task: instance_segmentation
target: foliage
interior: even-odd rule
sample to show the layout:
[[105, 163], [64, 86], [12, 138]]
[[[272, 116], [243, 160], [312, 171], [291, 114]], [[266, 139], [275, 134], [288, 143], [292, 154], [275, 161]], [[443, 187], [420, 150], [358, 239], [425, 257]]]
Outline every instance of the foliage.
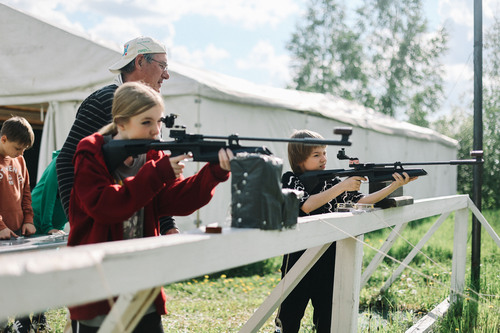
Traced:
[[304, 26], [297, 26], [297, 30], [293, 35], [287, 47], [294, 57], [292, 68], [294, 74], [295, 88], [300, 90], [323, 93], [331, 93], [347, 99], [360, 99], [366, 89], [368, 78], [362, 70], [363, 66], [362, 49], [359, 39], [359, 34], [352, 30], [345, 21], [346, 17], [346, 11], [344, 7], [333, 0], [312, 0], [308, 9]]
[[431, 34], [427, 33], [427, 21], [422, 15], [422, 0], [377, 0], [363, 1], [352, 17], [348, 17], [346, 8], [337, 0], [311, 0], [303, 24], [298, 26], [287, 46], [292, 55], [293, 88], [330, 94], [357, 101], [368, 107], [394, 117], [404, 111], [410, 122], [424, 126], [428, 125], [427, 116], [437, 110], [442, 92], [442, 66], [439, 58], [445, 50], [448, 36], [444, 28]]
[[[482, 133], [483, 137], [482, 141], [484, 156], [482, 187], [482, 209], [499, 208], [500, 186], [500, 144], [500, 59], [500, 20], [496, 19], [493, 25], [485, 35], [485, 52], [488, 56], [484, 65], [483, 92]], [[473, 148], [473, 117], [471, 113], [457, 108], [450, 115], [442, 117], [432, 125], [436, 130], [457, 140], [460, 144], [458, 158], [470, 158], [470, 152]], [[472, 198], [472, 166], [458, 166], [458, 192], [468, 194]]]

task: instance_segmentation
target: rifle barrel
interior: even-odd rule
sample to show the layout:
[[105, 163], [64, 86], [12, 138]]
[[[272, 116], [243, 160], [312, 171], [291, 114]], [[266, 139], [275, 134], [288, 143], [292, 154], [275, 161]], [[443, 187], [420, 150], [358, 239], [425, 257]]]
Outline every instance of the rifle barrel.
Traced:
[[343, 140], [330, 140], [307, 138], [268, 138], [246, 137], [241, 137], [236, 135], [228, 136], [209, 136], [203, 135], [203, 139], [216, 139], [220, 140], [253, 141], [278, 142], [291, 142], [307, 144], [312, 145], [329, 145], [346, 146], [350, 146], [353, 144], [349, 141]]
[[387, 163], [378, 163], [380, 164], [374, 163], [366, 163], [366, 165], [377, 167], [394, 166], [407, 166], [430, 165], [470, 165], [481, 164], [485, 161], [483, 160], [470, 159], [466, 160], [460, 160], [440, 161], [418, 162], [407, 162], [401, 163], [403, 162]]

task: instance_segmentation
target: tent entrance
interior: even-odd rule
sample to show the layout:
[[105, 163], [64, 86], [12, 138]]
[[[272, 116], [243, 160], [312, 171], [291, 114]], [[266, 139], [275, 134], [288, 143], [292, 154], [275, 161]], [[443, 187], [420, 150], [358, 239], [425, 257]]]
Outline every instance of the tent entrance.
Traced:
[[35, 187], [37, 180], [38, 165], [41, 143], [44, 120], [48, 107], [48, 103], [44, 103], [36, 106], [0, 106], [0, 127], [4, 121], [8, 119], [12, 116], [20, 116], [26, 118], [33, 128], [35, 136], [35, 141], [33, 147], [23, 153], [26, 161], [30, 177], [30, 184], [32, 189]]

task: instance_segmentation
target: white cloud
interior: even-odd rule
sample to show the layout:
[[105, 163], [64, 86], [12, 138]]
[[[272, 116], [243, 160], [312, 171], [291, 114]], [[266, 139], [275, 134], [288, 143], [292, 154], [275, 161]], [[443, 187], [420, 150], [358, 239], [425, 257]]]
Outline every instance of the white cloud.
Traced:
[[179, 15], [188, 14], [195, 14], [205, 16], [211, 16], [216, 18], [221, 22], [234, 24], [235, 23], [245, 28], [250, 30], [259, 25], [267, 24], [275, 26], [288, 16], [299, 11], [299, 6], [295, 0], [233, 0], [229, 1], [225, 0], [213, 0], [209, 1], [203, 0], [192, 0], [190, 1], [183, 1], [178, 4], [175, 10]]
[[445, 80], [448, 82], [458, 84], [465, 82], [472, 82], [473, 77], [474, 73], [472, 68], [470, 64], [461, 63], [463, 64], [452, 64], [444, 65], [445, 73]]
[[[474, 1], [466, 0], [439, 0], [438, 12], [444, 22], [447, 18], [457, 24], [472, 28], [474, 25]], [[500, 9], [500, 3], [496, 0], [484, 0], [482, 3], [482, 10], [483, 26], [486, 26], [495, 15], [498, 17]]]
[[471, 1], [461, 0], [440, 0], [439, 5], [439, 13], [443, 20], [450, 19], [455, 23], [459, 25], [464, 25], [469, 27], [473, 26], [474, 19], [473, 10], [473, 5]]
[[[289, 65], [290, 59], [288, 55], [282, 55], [276, 54], [274, 46], [270, 42], [261, 40], [253, 47], [248, 56], [243, 59], [236, 60], [236, 66], [241, 69], [250, 70], [257, 70], [266, 71], [273, 82], [264, 82], [268, 84], [283, 86], [291, 80], [290, 76]], [[275, 83], [279, 81], [279, 85]]]
[[445, 92], [444, 105], [442, 105], [442, 113], [447, 113], [451, 110], [458, 107], [463, 108], [467, 108], [472, 99], [473, 85], [472, 87], [473, 81], [474, 73], [470, 63], [462, 63], [460, 64], [448, 64], [444, 66], [445, 72]]
[[210, 64], [223, 60], [230, 58], [230, 53], [224, 49], [218, 48], [212, 44], [210, 44], [204, 49], [200, 49], [192, 51], [188, 50], [188, 48], [184, 46], [174, 46], [170, 48], [170, 52], [169, 59], [191, 65], [196, 67], [203, 68], [208, 68]]
[[152, 23], [162, 25], [166, 22], [175, 22], [185, 15], [193, 15], [212, 16], [223, 22], [235, 24], [251, 29], [258, 25], [267, 24], [274, 26], [290, 15], [300, 10], [297, 0], [228, 0], [191, 0], [187, 1], [171, 0], [110, 0], [106, 1], [96, 0], [74, 0], [70, 1], [56, 0], [8, 0], [4, 2], [17, 8], [38, 14], [43, 17], [50, 17], [59, 16], [60, 20], [71, 23], [63, 18], [65, 14], [72, 14], [76, 13], [91, 14], [104, 17], [134, 18], [127, 23], [134, 24], [145, 19]]
[[64, 12], [58, 10], [61, 0], [44, 0], [40, 1], [32, 0], [9, 0], [1, 2], [16, 9], [24, 12], [53, 25], [64, 27], [81, 33], [86, 33], [85, 28], [80, 23], [71, 21]]
[[[200, 67], [214, 68], [214, 63], [231, 58], [232, 51], [218, 47], [215, 40], [202, 42], [203, 48], [195, 50], [189, 47], [173, 42], [176, 35], [175, 22], [188, 17], [196, 26], [196, 16], [211, 17], [229, 29], [241, 29], [250, 31], [256, 28], [277, 26], [282, 21], [300, 10], [300, 4], [305, 0], [210, 0], [191, 0], [187, 1], [169, 0], [111, 0], [107, 1], [93, 0], [75, 0], [71, 1], [53, 0], [7, 0], [13, 7], [35, 13], [49, 22], [83, 32], [96, 41], [106, 40], [119, 49], [124, 42], [138, 35], [148, 35], [157, 38], [167, 46], [171, 59]], [[268, 43], [259, 43], [246, 58], [238, 61], [238, 68], [255, 68], [267, 71], [271, 76], [288, 79], [288, 56], [277, 55], [272, 45]], [[228, 63], [218, 67], [235, 67], [234, 63]], [[239, 41], [235, 45], [245, 44], [245, 41]]]
[[500, 3], [496, 0], [484, 0], [483, 3], [483, 12], [484, 16], [487, 20], [492, 19], [496, 16], [497, 17], [499, 16], [500, 12]]

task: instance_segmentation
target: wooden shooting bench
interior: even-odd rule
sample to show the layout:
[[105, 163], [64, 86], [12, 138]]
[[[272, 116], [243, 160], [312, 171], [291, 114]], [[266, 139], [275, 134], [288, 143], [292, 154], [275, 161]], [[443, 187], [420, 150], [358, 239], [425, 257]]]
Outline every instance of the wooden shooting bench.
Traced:
[[[454, 243], [450, 303], [455, 302], [464, 289], [468, 210], [480, 214], [467, 196], [455, 195], [429, 199], [417, 200], [411, 205], [358, 214], [348, 213], [334, 213], [300, 218], [296, 228], [292, 229], [267, 231], [258, 229], [223, 228], [222, 233], [205, 233], [203, 228], [188, 233], [62, 248], [54, 250], [0, 254], [0, 285], [7, 286], [0, 296], [0, 319], [65, 306], [82, 304], [93, 301], [118, 297], [99, 332], [131, 332], [159, 291], [161, 286], [255, 262], [303, 249], [308, 249], [247, 323], [242, 324], [240, 332], [257, 332], [278, 306], [332, 242], [337, 241], [337, 253], [334, 288], [332, 332], [357, 332], [359, 293], [363, 283], [377, 266], [376, 262], [362, 273], [363, 234], [388, 227], [396, 228], [410, 221], [441, 214], [437, 223], [442, 223], [449, 213], [455, 211], [455, 239]], [[490, 228], [486, 230], [493, 236], [497, 234]], [[383, 255], [371, 261], [383, 260]]]

